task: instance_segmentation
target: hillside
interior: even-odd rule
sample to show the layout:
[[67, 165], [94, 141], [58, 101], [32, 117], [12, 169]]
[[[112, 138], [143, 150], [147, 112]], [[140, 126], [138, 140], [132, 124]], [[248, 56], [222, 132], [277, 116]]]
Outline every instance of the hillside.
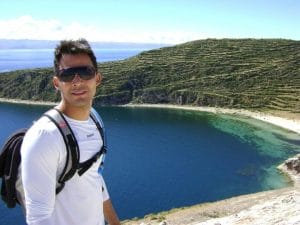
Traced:
[[[147, 51], [126, 60], [98, 64], [104, 77], [103, 84], [97, 91], [96, 104], [106, 104], [110, 105], [132, 103], [164, 103], [203, 106], [217, 106], [231, 108], [264, 109], [281, 110], [292, 112], [300, 112], [300, 41], [276, 39], [209, 39], [190, 42], [184, 44]], [[48, 68], [13, 72], [0, 74], [0, 98], [12, 98], [49, 101], [57, 101], [59, 97], [52, 87], [51, 81], [52, 69]]]

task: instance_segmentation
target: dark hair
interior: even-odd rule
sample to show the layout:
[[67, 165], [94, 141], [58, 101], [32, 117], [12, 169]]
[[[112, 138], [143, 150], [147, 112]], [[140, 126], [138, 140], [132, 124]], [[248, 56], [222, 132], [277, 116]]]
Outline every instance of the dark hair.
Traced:
[[87, 54], [90, 58], [96, 71], [97, 71], [97, 62], [96, 57], [90, 45], [86, 39], [80, 38], [82, 39], [74, 40], [63, 40], [56, 46], [54, 54], [54, 71], [57, 76], [59, 69], [59, 64], [63, 54], [73, 54], [71, 55], [80, 54]]

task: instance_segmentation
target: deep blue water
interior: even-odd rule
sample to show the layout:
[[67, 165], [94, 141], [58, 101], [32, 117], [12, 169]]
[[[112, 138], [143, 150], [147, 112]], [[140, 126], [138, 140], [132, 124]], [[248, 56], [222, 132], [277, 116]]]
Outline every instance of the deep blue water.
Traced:
[[[0, 72], [3, 72], [20, 69], [26, 69], [46, 67], [53, 67], [53, 59], [54, 49], [0, 49]], [[120, 60], [125, 59], [129, 57], [134, 56], [141, 52], [144, 49], [94, 49], [95, 54], [98, 62], [104, 62], [109, 61]]]
[[[288, 185], [288, 180], [276, 170], [276, 166], [290, 156], [300, 152], [299, 135], [287, 131], [268, 124], [251, 119], [197, 112], [179, 110], [139, 108], [110, 107], [97, 108], [103, 118], [107, 129], [109, 149], [105, 164], [104, 176], [108, 186], [113, 203], [121, 219], [136, 217], [141, 217], [147, 214], [200, 203], [218, 200], [238, 195], [283, 187]], [[38, 118], [48, 107], [0, 103], [0, 119], [1, 117], [0, 143], [2, 143], [9, 134], [20, 127], [30, 126], [33, 120]], [[6, 209], [0, 202], [0, 224], [12, 225], [24, 224], [21, 210], [14, 210]]]

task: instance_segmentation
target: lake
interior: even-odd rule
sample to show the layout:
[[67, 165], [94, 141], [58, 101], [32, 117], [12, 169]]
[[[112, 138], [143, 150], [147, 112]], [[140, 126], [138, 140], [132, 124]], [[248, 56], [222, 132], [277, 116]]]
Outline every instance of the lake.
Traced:
[[[299, 135], [263, 122], [252, 119], [227, 115], [219, 115], [201, 112], [169, 109], [146, 108], [106, 107], [96, 107], [97, 111], [101, 114], [106, 126], [108, 138], [109, 149], [105, 164], [104, 176], [108, 186], [113, 203], [121, 219], [126, 219], [136, 217], [142, 217], [147, 214], [200, 203], [228, 198], [234, 196], [283, 187], [289, 185], [288, 179], [275, 168], [287, 158], [300, 152], [300, 147], [295, 140], [299, 140]], [[7, 136], [17, 128], [30, 126], [49, 106], [35, 106], [16, 104], [0, 103], [0, 116], [1, 120], [0, 141], [1, 145]], [[20, 209], [16, 210], [6, 209], [1, 201], [0, 206], [0, 224], [11, 225], [24, 224], [23, 217]]]
[[[24, 69], [40, 68], [45, 67], [53, 67], [53, 61], [54, 49], [0, 49], [0, 72], [5, 72], [13, 70]], [[125, 59], [129, 57], [134, 56], [146, 49], [94, 49], [95, 54], [98, 62], [103, 62], [119, 60]]]

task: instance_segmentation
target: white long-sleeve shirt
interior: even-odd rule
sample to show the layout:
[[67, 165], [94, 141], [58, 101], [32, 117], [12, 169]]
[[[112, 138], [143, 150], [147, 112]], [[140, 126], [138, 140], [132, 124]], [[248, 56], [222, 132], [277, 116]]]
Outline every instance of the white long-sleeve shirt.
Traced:
[[[25, 198], [26, 220], [29, 225], [80, 225], [84, 224], [93, 225], [104, 225], [103, 202], [109, 199], [109, 197], [106, 186], [101, 174], [98, 173], [98, 169], [100, 160], [92, 165], [93, 166], [81, 176], [76, 173], [71, 179], [67, 181], [62, 191], [56, 195], [55, 191], [58, 178], [62, 172], [66, 162], [66, 150], [65, 143], [62, 136], [54, 123], [44, 116], [29, 129], [25, 136], [21, 150], [21, 178], [17, 182], [17, 190], [21, 190], [23, 184], [24, 193], [20, 192], [21, 197]], [[100, 134], [91, 118], [86, 121], [77, 121], [66, 117], [74, 133], [78, 143], [80, 151], [80, 162], [83, 162], [90, 158], [99, 150], [103, 143]]]

